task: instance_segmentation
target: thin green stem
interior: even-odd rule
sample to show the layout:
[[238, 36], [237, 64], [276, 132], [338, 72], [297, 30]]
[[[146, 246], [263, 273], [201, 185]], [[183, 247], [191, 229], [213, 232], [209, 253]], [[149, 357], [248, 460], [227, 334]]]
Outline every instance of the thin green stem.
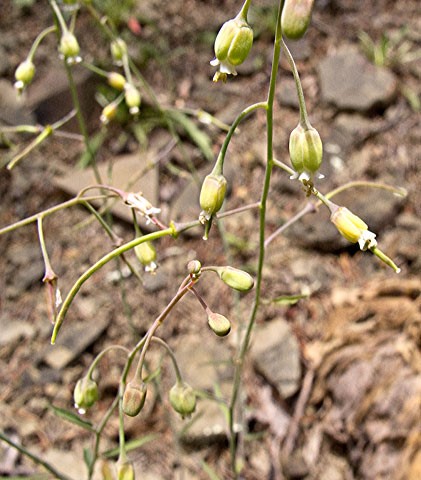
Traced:
[[108, 78], [108, 72], [92, 64], [85, 61], [83, 61], [79, 64], [82, 66], [86, 68], [96, 74], [102, 77], [107, 78]]
[[129, 351], [127, 348], [120, 345], [112, 345], [107, 347], [98, 354], [90, 366], [86, 375], [88, 378], [92, 378], [93, 373], [95, 369], [100, 361], [109, 351], [118, 349], [119, 350], [123, 350], [126, 354], [127, 352], [128, 355]]
[[260, 108], [267, 109], [268, 107], [267, 102], [260, 102], [252, 105], [244, 109], [237, 117], [232, 124], [226, 136], [220, 151], [212, 173], [218, 174], [222, 174], [223, 170], [223, 166], [226, 153], [228, 147], [232, 137], [236, 129], [242, 120], [248, 115], [254, 111]]
[[403, 197], [406, 197], [407, 193], [406, 189], [399, 187], [395, 187], [391, 185], [386, 184], [367, 181], [353, 181], [345, 184], [325, 194], [325, 198], [329, 199], [346, 190], [351, 188], [358, 187], [365, 187], [381, 189], [387, 191], [391, 192], [396, 195]]
[[106, 264], [119, 256], [125, 252], [144, 242], [154, 240], [169, 235], [174, 235], [174, 228], [172, 227], [162, 230], [161, 230], [135, 239], [115, 249], [111, 252], [104, 256], [81, 275], [72, 287], [63, 303], [61, 308], [58, 314], [52, 335], [51, 343], [54, 344], [59, 330], [64, 320], [66, 314], [75, 296], [82, 286], [92, 275]]
[[249, 8], [251, 3], [251, 0], [245, 0], [245, 1], [237, 17], [244, 19], [246, 22]]
[[51, 473], [56, 478], [60, 480], [72, 480], [71, 478], [59, 472], [51, 465], [33, 453], [32, 453], [22, 446], [18, 444], [12, 440], [6, 435], [0, 431], [0, 440], [2, 440], [17, 450], [21, 453], [29, 458], [37, 464], [41, 465], [44, 469]]
[[282, 37], [281, 38], [281, 44], [291, 69], [294, 79], [296, 87], [299, 102], [300, 116], [300, 124], [305, 130], [311, 127], [308, 117], [306, 107], [303, 91], [298, 71], [294, 60], [289, 50]]
[[283, 162], [280, 161], [276, 159], [274, 159], [274, 166], [276, 166], [280, 168], [286, 172], [291, 176], [293, 176], [296, 174], [295, 170], [294, 170]]
[[283, 0], [280, 0], [278, 11], [274, 44], [272, 64], [268, 96], [266, 104], [267, 116], [267, 159], [264, 182], [260, 204], [259, 233], [259, 255], [257, 269], [257, 278], [256, 282], [254, 303], [250, 315], [245, 335], [242, 342], [238, 356], [235, 363], [235, 368], [232, 394], [229, 411], [230, 447], [232, 471], [236, 479], [238, 477], [237, 466], [237, 451], [238, 445], [234, 429], [234, 420], [241, 382], [241, 378], [245, 357], [249, 346], [251, 335], [255, 322], [260, 301], [263, 268], [265, 253], [265, 235], [266, 205], [269, 191], [271, 175], [274, 163], [273, 154], [273, 110], [277, 75], [278, 71], [281, 47], [281, 16], [283, 4]]
[[56, 31], [56, 26], [52, 26], [43, 30], [36, 38], [32, 45], [27, 57], [28, 60], [32, 61], [35, 54], [36, 50], [44, 38], [49, 34], [55, 31]]
[[160, 345], [164, 347], [166, 350], [173, 364], [174, 369], [177, 383], [182, 384], [183, 382], [182, 376], [175, 356], [173, 351], [172, 350], [166, 342], [160, 338], [155, 336], [151, 338], [151, 341]]
[[67, 24], [65, 22], [62, 13], [57, 4], [55, 0], [49, 0], [49, 2], [60, 25], [60, 27], [63, 33], [67, 32], [68, 30]]

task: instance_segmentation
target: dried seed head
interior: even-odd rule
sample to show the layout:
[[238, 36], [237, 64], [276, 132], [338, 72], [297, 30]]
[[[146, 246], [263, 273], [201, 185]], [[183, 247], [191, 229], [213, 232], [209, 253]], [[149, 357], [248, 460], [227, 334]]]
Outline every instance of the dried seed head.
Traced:
[[128, 383], [124, 392], [122, 405], [123, 411], [126, 415], [133, 417], [137, 416], [142, 409], [146, 400], [147, 388], [145, 383], [140, 383], [136, 381], [133, 381]]

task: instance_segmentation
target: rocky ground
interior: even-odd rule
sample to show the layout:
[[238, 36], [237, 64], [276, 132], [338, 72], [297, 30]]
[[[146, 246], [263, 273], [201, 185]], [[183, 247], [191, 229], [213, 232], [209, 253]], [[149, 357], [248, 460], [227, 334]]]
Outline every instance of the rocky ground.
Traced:
[[[420, 96], [420, 15], [418, 2], [322, 0], [316, 2], [312, 25], [304, 39], [289, 45], [299, 68], [310, 118], [324, 140], [323, 180], [316, 184], [323, 193], [352, 180], [377, 181], [406, 189], [404, 199], [381, 189], [353, 188], [337, 196], [336, 201], [360, 215], [377, 234], [380, 247], [402, 268], [399, 277], [368, 253], [362, 253], [339, 237], [323, 210], [303, 218], [269, 245], [264, 273], [263, 299], [245, 373], [241, 399], [243, 414], [239, 426], [246, 435], [242, 451], [245, 479], [417, 479], [421, 477], [421, 279], [420, 121], [416, 98]], [[34, 224], [1, 236], [0, 287], [0, 423], [2, 431], [76, 480], [84, 477], [83, 448], [90, 445], [91, 434], [56, 416], [50, 406], [71, 410], [73, 386], [102, 348], [115, 343], [131, 347], [173, 296], [186, 273], [186, 263], [195, 257], [205, 264], [230, 264], [255, 272], [258, 237], [256, 212], [249, 211], [219, 222], [207, 243], [201, 240], [201, 231], [157, 242], [160, 267], [155, 275], [142, 274], [142, 284], [120, 263], [110, 263], [86, 282], [70, 310], [55, 347], [48, 345], [51, 333], [43, 283], [44, 268]], [[225, 84], [212, 84], [212, 41], [220, 25], [237, 12], [234, 0], [201, 2], [193, 0], [139, 2], [120, 23], [132, 55], [163, 106], [207, 111], [228, 124], [249, 104], [265, 99], [270, 71], [274, 2], [267, 0], [253, 2], [250, 19], [255, 31], [255, 45], [239, 76]], [[162, 221], [197, 219], [198, 179], [211, 169], [205, 154], [216, 156], [226, 134], [218, 128], [193, 121], [208, 138], [192, 133], [180, 127], [181, 146], [163, 129], [147, 95], [138, 123], [112, 124], [97, 155], [102, 175], [123, 188], [139, 172], [136, 188], [162, 209]], [[224, 412], [210, 399], [201, 399], [192, 421], [182, 421], [170, 408], [166, 395], [173, 381], [169, 362], [154, 346], [148, 359], [148, 369], [155, 374], [142, 415], [126, 422], [128, 440], [143, 439], [145, 444], [129, 453], [140, 479], [210, 479], [209, 467], [221, 478], [230, 479]], [[65, 77], [58, 61], [53, 37], [42, 44], [37, 55], [37, 76], [23, 102], [16, 102], [12, 86], [14, 68], [24, 57], [37, 33], [52, 20], [45, 1], [24, 10], [7, 0], [0, 19], [0, 126], [55, 122], [72, 108]], [[197, 287], [211, 307], [229, 317], [235, 325], [231, 334], [223, 339], [213, 337], [194, 296], [183, 299], [159, 333], [174, 349], [188, 383], [205, 392], [228, 397], [231, 390], [232, 359], [240, 327], [247, 317], [253, 295], [233, 296], [223, 284], [202, 282]], [[92, 181], [92, 174], [77, 167], [84, 145], [78, 140], [54, 136], [21, 161], [12, 172], [0, 169], [0, 228], [66, 200]], [[74, 207], [48, 217], [44, 223], [46, 241], [63, 295], [88, 267], [113, 248], [113, 244], [84, 208]], [[233, 208], [259, 200], [265, 157], [265, 116], [258, 113], [243, 123], [228, 152], [225, 172], [231, 186], [226, 207]], [[277, 158], [288, 163], [288, 135], [298, 122], [298, 103], [288, 64], [282, 59], [276, 99], [274, 148]], [[279, 170], [273, 174], [268, 210], [268, 235], [301, 209], [307, 201], [298, 185]], [[85, 418], [97, 422], [114, 399], [123, 362], [117, 353], [109, 354], [97, 369], [101, 401]], [[100, 80], [77, 67], [77, 82], [92, 136], [100, 132], [98, 91], [106, 95]], [[87, 15], [81, 14], [76, 29], [85, 59], [94, 58], [109, 69], [107, 43]], [[41, 469], [1, 443], [0, 475], [29, 478]], [[382, 35], [391, 40], [382, 66], [375, 66], [367, 57], [358, 36], [363, 30], [379, 45]], [[113, 209], [113, 230], [126, 242], [134, 236], [126, 206]], [[15, 134], [0, 138], [2, 166], [32, 138]], [[111, 417], [101, 451], [113, 448], [118, 438], [118, 418]], [[278, 296], [306, 293], [310, 297], [290, 306], [272, 302]], [[76, 122], [65, 129], [77, 133]]]

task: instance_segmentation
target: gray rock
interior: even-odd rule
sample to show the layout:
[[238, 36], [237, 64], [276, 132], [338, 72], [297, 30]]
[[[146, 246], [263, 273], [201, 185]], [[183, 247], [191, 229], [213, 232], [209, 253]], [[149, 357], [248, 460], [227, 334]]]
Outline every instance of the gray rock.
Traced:
[[35, 124], [34, 118], [30, 113], [24, 97], [18, 98], [16, 91], [11, 83], [4, 79], [0, 79], [0, 124], [12, 125], [29, 124]]
[[282, 79], [279, 85], [279, 92], [277, 96], [279, 99], [281, 105], [298, 110], [299, 108], [299, 104], [297, 92], [294, 80], [292, 79]]
[[251, 350], [252, 359], [256, 370], [265, 377], [268, 382], [275, 387], [282, 397], [287, 398], [293, 395], [299, 388], [301, 375], [300, 352], [298, 343], [289, 325], [282, 319], [272, 321], [258, 329], [256, 329]]
[[0, 346], [11, 344], [17, 342], [21, 338], [29, 338], [33, 337], [35, 333], [35, 329], [33, 325], [28, 322], [21, 321], [18, 316], [10, 318], [8, 318], [4, 315], [0, 317], [0, 328], [1, 332], [0, 341]]
[[334, 104], [338, 109], [366, 112], [376, 108], [384, 108], [391, 104], [397, 92], [397, 81], [392, 72], [384, 68], [373, 66], [368, 60], [355, 50], [350, 48], [345, 48], [325, 58], [320, 64], [318, 70], [322, 98], [324, 102]]

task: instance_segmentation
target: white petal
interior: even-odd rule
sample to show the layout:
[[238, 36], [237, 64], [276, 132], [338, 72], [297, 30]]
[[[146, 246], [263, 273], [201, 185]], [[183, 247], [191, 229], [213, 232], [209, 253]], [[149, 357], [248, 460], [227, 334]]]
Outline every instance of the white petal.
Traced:
[[220, 63], [218, 59], [216, 58], [211, 61], [210, 62], [211, 65], [214, 66], [218, 66]]
[[368, 230], [363, 230], [360, 237], [358, 240], [358, 244], [359, 242], [360, 249], [364, 251], [377, 245], [377, 241], [375, 240], [376, 234]]

